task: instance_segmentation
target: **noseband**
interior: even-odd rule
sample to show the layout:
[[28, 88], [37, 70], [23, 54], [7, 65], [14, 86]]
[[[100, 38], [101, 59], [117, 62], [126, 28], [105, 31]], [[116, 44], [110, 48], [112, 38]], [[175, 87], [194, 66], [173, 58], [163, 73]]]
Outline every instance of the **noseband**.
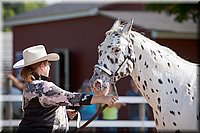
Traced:
[[96, 68], [97, 68], [101, 70], [105, 73], [109, 75], [110, 77], [110, 81], [113, 85], [114, 84], [117, 82], [117, 78], [116, 77], [117, 73], [126, 63], [129, 59], [128, 55], [124, 60], [123, 62], [115, 72], [112, 72], [103, 66], [99, 64], [97, 64], [93, 67]]

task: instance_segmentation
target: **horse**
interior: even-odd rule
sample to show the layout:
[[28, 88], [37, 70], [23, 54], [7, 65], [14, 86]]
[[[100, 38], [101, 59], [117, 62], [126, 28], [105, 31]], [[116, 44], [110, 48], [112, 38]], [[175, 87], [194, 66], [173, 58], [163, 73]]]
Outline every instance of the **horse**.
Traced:
[[159, 44], [139, 33], [133, 30], [133, 18], [130, 22], [122, 23], [119, 18], [114, 23], [111, 29], [106, 32], [106, 36], [103, 42], [98, 47], [98, 63], [94, 67], [94, 71], [90, 81], [91, 87], [96, 95], [107, 95], [109, 91], [109, 85], [114, 84], [119, 80], [130, 75], [131, 79], [135, 82], [140, 92], [152, 109], [155, 123], [157, 131], [170, 131], [174, 132], [189, 131], [198, 131], [199, 113], [199, 97], [198, 93], [199, 87], [198, 83], [199, 73], [198, 74], [199, 64], [189, 62], [178, 56], [175, 52], [168, 48]]

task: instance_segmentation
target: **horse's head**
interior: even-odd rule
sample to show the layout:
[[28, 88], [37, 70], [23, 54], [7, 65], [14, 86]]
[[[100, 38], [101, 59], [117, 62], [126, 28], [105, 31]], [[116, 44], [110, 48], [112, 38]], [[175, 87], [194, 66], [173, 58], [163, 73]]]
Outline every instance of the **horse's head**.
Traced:
[[91, 79], [90, 80], [91, 86], [93, 90], [96, 95], [104, 95], [108, 94], [109, 90], [111, 84], [115, 84], [118, 80], [129, 75], [132, 71], [134, 66], [134, 58], [135, 60], [132, 43], [130, 39], [130, 34], [133, 22], [126, 24], [125, 25], [121, 24], [120, 20], [116, 20], [112, 27], [109, 31], [106, 32], [106, 36], [104, 41], [98, 46], [98, 62], [95, 66], [93, 75]]

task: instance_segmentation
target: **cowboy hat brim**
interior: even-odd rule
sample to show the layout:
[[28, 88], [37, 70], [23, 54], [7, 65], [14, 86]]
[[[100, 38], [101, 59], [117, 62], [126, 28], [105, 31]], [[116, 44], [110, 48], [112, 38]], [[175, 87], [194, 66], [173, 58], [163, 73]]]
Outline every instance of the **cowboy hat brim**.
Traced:
[[48, 54], [45, 56], [34, 61], [30, 63], [27, 63], [27, 65], [24, 61], [24, 59], [22, 59], [17, 62], [13, 65], [13, 68], [16, 68], [14, 69], [19, 68], [20, 68], [34, 64], [39, 62], [47, 60], [50, 61], [56, 61], [60, 59], [59, 55], [56, 53], [51, 53], [49, 54]]

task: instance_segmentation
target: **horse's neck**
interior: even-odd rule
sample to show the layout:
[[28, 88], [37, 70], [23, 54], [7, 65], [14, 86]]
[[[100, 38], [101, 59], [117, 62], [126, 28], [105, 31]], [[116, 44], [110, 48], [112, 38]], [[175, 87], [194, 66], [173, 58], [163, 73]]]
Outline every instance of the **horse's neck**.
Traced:
[[153, 108], [157, 108], [156, 103], [158, 101], [158, 97], [160, 97], [165, 94], [169, 91], [166, 83], [172, 84], [175, 80], [179, 80], [182, 76], [183, 75], [182, 71], [188, 71], [184, 69], [186, 69], [190, 70], [191, 68], [191, 64], [177, 56], [173, 51], [165, 47], [161, 46], [155, 42], [145, 37], [138, 33], [134, 32], [132, 33], [132, 37], [133, 47], [136, 59], [135, 66], [133, 72], [131, 76], [135, 82], [138, 86], [140, 91], [147, 101]]

